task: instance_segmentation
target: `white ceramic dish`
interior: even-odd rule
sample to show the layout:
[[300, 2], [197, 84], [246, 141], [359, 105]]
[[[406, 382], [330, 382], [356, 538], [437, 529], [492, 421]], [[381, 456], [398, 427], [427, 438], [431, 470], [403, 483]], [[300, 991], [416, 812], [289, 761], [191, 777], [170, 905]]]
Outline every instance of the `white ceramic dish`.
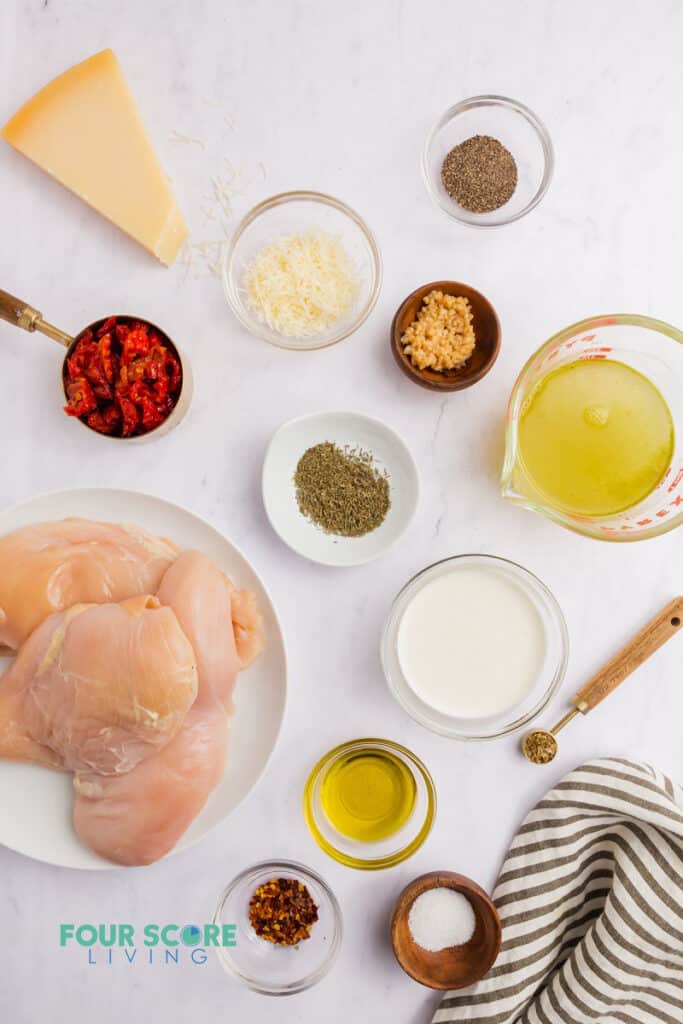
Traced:
[[[265, 771], [281, 729], [286, 701], [286, 655], [278, 617], [263, 583], [241, 552], [214, 528], [194, 514], [161, 499], [136, 492], [95, 488], [60, 492], [40, 496], [0, 513], [0, 535], [34, 522], [78, 516], [109, 521], [130, 522], [170, 538], [183, 547], [201, 549], [240, 586], [254, 590], [264, 615], [266, 649], [253, 665], [238, 677], [228, 759], [224, 778], [175, 850], [183, 850], [195, 844], [232, 812], [252, 790]], [[71, 817], [73, 803], [71, 774], [54, 772], [32, 765], [0, 761], [0, 844], [32, 858], [55, 865], [81, 869], [116, 868], [84, 847], [72, 828]], [[10, 659], [2, 658], [0, 664], [3, 669]]]
[[[361, 414], [349, 412], [324, 412], [291, 420], [278, 429], [271, 440], [265, 456], [262, 478], [263, 499], [267, 515], [274, 529], [285, 543], [295, 551], [313, 561], [329, 566], [346, 567], [363, 564], [380, 556], [396, 542], [408, 527], [417, 508], [419, 493], [419, 480], [417, 467], [406, 445], [396, 433], [380, 421]], [[387, 471], [389, 476], [391, 507], [384, 522], [376, 529], [362, 537], [355, 538], [341, 537], [325, 533], [306, 518], [299, 510], [295, 495], [294, 476], [299, 459], [308, 448], [326, 441], [361, 448], [372, 453], [379, 468]]]

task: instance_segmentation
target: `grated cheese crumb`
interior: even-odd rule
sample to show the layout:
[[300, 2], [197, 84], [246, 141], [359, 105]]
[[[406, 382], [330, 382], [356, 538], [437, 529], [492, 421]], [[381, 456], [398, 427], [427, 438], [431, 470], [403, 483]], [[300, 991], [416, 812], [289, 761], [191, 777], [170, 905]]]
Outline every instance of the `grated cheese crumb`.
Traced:
[[351, 259], [338, 239], [322, 231], [311, 231], [277, 237], [260, 251], [246, 272], [245, 283], [248, 300], [259, 320], [283, 336], [304, 338], [319, 334], [350, 312], [358, 290], [357, 276]]

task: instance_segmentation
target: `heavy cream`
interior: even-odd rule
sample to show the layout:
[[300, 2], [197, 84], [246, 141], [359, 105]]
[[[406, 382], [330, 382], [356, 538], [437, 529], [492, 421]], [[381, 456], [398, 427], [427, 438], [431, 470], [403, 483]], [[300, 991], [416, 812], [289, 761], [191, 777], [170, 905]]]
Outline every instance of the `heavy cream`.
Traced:
[[418, 697], [433, 709], [456, 718], [485, 718], [495, 716], [520, 704], [532, 689], [543, 666], [545, 655], [545, 632], [540, 613], [522, 586], [500, 569], [488, 566], [457, 566], [425, 584], [409, 602], [400, 620], [397, 639], [397, 654], [405, 680]]

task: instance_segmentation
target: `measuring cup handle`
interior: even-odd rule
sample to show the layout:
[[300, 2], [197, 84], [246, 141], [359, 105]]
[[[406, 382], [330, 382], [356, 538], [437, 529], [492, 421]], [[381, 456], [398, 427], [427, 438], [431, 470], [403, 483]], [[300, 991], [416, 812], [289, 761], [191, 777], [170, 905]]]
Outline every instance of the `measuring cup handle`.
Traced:
[[573, 704], [584, 714], [593, 708], [612, 692], [615, 688], [658, 649], [680, 630], [683, 619], [683, 597], [679, 596], [673, 600], [637, 634], [600, 670], [577, 692], [573, 699]]
[[30, 332], [38, 331], [56, 341], [65, 347], [69, 347], [73, 339], [70, 335], [44, 320], [41, 312], [28, 305], [18, 298], [0, 288], [0, 318], [12, 324]]
[[0, 290], [0, 318], [27, 331], [35, 331], [37, 321], [42, 319], [42, 313], [29, 306], [22, 300], [1, 289]]

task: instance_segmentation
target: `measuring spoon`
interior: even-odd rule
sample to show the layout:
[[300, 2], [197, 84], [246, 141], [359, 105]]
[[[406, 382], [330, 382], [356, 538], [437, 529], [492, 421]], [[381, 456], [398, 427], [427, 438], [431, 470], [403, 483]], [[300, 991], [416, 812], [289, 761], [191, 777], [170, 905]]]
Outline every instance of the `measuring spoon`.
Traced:
[[626, 678], [658, 649], [679, 631], [683, 617], [683, 597], [679, 596], [673, 600], [629, 641], [621, 650], [576, 693], [572, 700], [573, 708], [550, 730], [532, 730], [522, 740], [522, 751], [528, 760], [536, 764], [546, 764], [551, 762], [557, 754], [558, 747], [556, 734], [578, 714], [587, 714], [619, 686]]
[[[38, 331], [67, 348], [62, 364], [62, 388], [65, 402], [68, 401], [67, 387], [68, 369], [67, 362], [80, 339], [89, 331], [94, 335], [109, 317], [103, 317], [85, 327], [73, 337], [45, 320], [42, 313], [8, 292], [0, 289], [0, 319], [29, 332]], [[140, 442], [166, 434], [181, 421], [188, 409], [192, 395], [192, 373], [180, 350], [166, 332], [144, 317], [124, 315], [117, 315], [117, 321], [143, 323], [158, 333], [164, 343], [177, 358], [181, 368], [181, 382], [177, 400], [170, 414], [156, 427], [142, 434], [129, 437], [103, 434], [91, 427], [83, 420], [79, 420], [88, 430], [109, 440]]]

